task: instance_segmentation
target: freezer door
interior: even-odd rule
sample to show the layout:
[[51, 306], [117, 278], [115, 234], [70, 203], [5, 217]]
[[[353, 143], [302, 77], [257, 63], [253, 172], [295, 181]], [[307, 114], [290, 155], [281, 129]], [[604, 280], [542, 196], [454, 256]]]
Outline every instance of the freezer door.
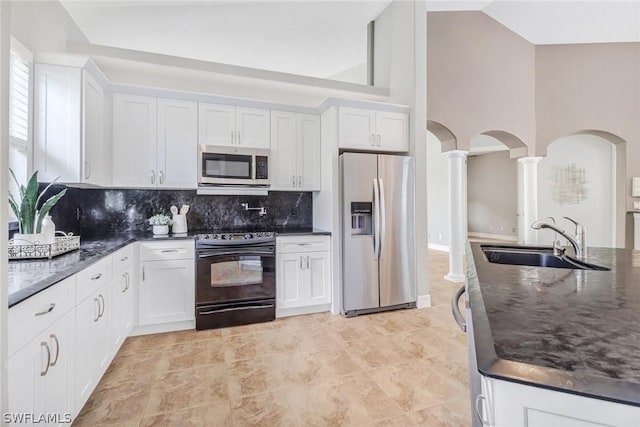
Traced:
[[374, 192], [374, 184], [377, 184], [377, 155], [371, 154], [345, 153], [340, 156], [342, 208], [342, 268], [343, 312], [379, 307], [378, 270], [378, 263], [374, 246], [378, 221], [376, 201], [379, 197]]
[[411, 157], [386, 155], [378, 155], [378, 170], [380, 193], [381, 220], [380, 243], [380, 306], [383, 307], [416, 301], [415, 256], [415, 159]]

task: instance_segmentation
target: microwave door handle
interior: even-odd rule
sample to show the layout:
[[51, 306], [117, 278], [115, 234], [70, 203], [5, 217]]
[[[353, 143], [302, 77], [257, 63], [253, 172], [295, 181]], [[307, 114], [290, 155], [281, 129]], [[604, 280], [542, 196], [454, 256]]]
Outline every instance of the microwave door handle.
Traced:
[[257, 180], [256, 167], [256, 156], [254, 155], [251, 156], [252, 160], [252, 179], [253, 179], [255, 183], [256, 178]]

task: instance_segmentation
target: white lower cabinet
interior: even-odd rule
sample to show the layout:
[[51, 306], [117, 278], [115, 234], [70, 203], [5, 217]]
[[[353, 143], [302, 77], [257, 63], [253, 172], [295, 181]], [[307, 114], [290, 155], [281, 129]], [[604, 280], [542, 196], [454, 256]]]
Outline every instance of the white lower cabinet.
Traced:
[[482, 377], [483, 382], [482, 393], [483, 397], [477, 402], [479, 416], [484, 418], [483, 426], [505, 427], [521, 426], [536, 427], [624, 427], [640, 425], [640, 408], [632, 406], [531, 386], [505, 381]]
[[329, 236], [285, 236], [277, 238], [276, 269], [276, 316], [281, 317], [321, 311], [328, 311], [331, 300], [331, 268], [329, 246]]
[[147, 325], [184, 321], [191, 321], [195, 319], [195, 275], [194, 242], [189, 240], [184, 241], [150, 242], [141, 242], [140, 247], [139, 310], [139, 325]]
[[88, 399], [109, 365], [116, 350], [113, 346], [111, 326], [113, 309], [112, 282], [107, 282], [77, 306], [75, 311], [76, 329], [76, 363], [75, 367], [76, 381], [76, 406], [79, 411]]
[[112, 336], [113, 346], [116, 350], [122, 345], [136, 323], [136, 315], [137, 311], [136, 302], [136, 290], [137, 276], [135, 266], [133, 262], [123, 263], [120, 259], [129, 258], [128, 252], [118, 252], [113, 255], [114, 271], [112, 290], [113, 296], [113, 315]]
[[51, 325], [10, 358], [8, 362], [8, 415], [16, 417], [26, 417], [13, 419], [10, 424], [31, 425], [68, 425], [74, 413], [73, 376], [75, 366], [74, 359], [74, 315], [71, 311]]

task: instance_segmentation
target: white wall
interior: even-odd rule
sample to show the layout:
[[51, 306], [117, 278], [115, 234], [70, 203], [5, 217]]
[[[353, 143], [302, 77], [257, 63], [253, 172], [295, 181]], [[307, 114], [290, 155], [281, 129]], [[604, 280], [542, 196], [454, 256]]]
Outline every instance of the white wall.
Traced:
[[[574, 225], [561, 217], [568, 216], [584, 225], [587, 230], [587, 246], [614, 247], [615, 232], [614, 226], [615, 193], [614, 189], [615, 159], [615, 147], [603, 138], [589, 135], [575, 135], [558, 139], [548, 146], [547, 155], [539, 162], [538, 181], [539, 218], [543, 219], [548, 216], [553, 216], [562, 228], [574, 234]], [[584, 169], [585, 184], [574, 187], [570, 181], [561, 186], [560, 173], [573, 165], [579, 170]], [[554, 233], [548, 230], [540, 230], [538, 234], [538, 242], [551, 245]], [[573, 199], [579, 193], [581, 188], [585, 194], [582, 200]], [[571, 191], [567, 194], [563, 193], [565, 189]]]
[[447, 160], [441, 152], [440, 141], [431, 133], [427, 131], [427, 186], [426, 190], [427, 200], [428, 232], [428, 241], [430, 245], [444, 246], [449, 247], [449, 222], [448, 179], [448, 167]]
[[[7, 224], [8, 172], [8, 156], [9, 138], [8, 134], [9, 80], [9, 48], [10, 44], [9, 21], [11, 2], [0, 2], [0, 198], [3, 208], [0, 209], [0, 224]], [[8, 278], [7, 239], [5, 234], [0, 240], [0, 285], [0, 331], [0, 413], [4, 414], [7, 410], [7, 361], [8, 357], [7, 348], [7, 315], [8, 311], [7, 294], [7, 286]]]
[[467, 157], [467, 180], [468, 232], [473, 233], [491, 234], [517, 237], [517, 163], [516, 159], [510, 159], [508, 150], [495, 153], [490, 153]]

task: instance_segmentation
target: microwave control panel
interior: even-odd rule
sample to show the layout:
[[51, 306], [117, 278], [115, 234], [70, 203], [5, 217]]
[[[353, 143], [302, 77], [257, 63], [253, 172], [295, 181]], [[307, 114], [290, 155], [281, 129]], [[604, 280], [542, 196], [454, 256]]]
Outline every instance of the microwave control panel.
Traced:
[[256, 156], [256, 172], [255, 179], [267, 179], [269, 178], [268, 173], [268, 157], [266, 156]]

